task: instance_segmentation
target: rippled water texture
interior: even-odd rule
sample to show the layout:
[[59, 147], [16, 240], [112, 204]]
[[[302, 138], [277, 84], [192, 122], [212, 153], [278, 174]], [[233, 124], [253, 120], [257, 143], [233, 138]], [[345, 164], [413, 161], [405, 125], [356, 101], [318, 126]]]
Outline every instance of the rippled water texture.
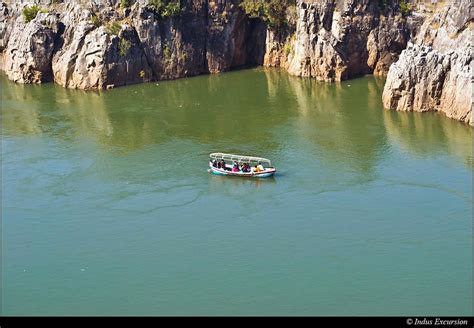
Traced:
[[[99, 93], [68, 90], [49, 84], [38, 86], [18, 86], [1, 77], [2, 105], [3, 216], [2, 315], [443, 315], [472, 315], [472, 128], [434, 113], [401, 113], [382, 110], [381, 95], [384, 81], [368, 77], [337, 84], [326, 84], [294, 77], [280, 71], [256, 69], [223, 74], [132, 86]], [[271, 158], [279, 173], [272, 179], [254, 180], [214, 176], [207, 172], [207, 155], [214, 151], [234, 152]]]

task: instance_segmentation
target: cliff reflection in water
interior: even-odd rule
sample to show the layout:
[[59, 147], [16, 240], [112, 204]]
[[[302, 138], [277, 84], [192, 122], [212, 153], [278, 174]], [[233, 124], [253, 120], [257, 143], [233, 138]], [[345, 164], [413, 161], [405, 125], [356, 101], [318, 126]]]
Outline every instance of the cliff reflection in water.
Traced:
[[56, 138], [69, 139], [88, 137], [107, 149], [122, 152], [136, 151], [148, 145], [164, 143], [176, 139], [208, 144], [210, 149], [274, 155], [282, 148], [290, 149], [295, 145], [315, 154], [323, 164], [334, 165], [365, 174], [372, 172], [380, 157], [395, 144], [420, 157], [445, 152], [466, 163], [472, 163], [471, 145], [472, 129], [436, 114], [404, 113], [382, 110], [381, 95], [384, 81], [369, 77], [331, 84], [290, 76], [283, 71], [268, 69], [255, 69], [179, 80], [130, 86], [100, 93], [69, 90], [49, 84], [38, 86], [13, 84], [2, 75], [2, 126], [4, 135], [18, 135], [45, 134]]
[[439, 113], [400, 112], [388, 111], [384, 111], [383, 117], [389, 139], [392, 144], [397, 144], [405, 150], [417, 156], [424, 157], [429, 157], [437, 155], [447, 154], [455, 157], [459, 162], [463, 162], [467, 166], [473, 167], [472, 140], [473, 136], [471, 127], [451, 119], [441, 119]]
[[322, 153], [321, 159], [330, 165], [337, 165], [350, 166], [352, 170], [363, 173], [371, 172], [378, 159], [379, 152], [386, 147], [386, 138], [385, 129], [382, 123], [382, 113], [380, 103], [380, 95], [384, 85], [378, 85], [373, 78], [365, 78], [339, 83], [330, 84], [310, 79], [304, 79], [273, 71], [267, 71], [267, 76], [270, 86], [271, 93], [277, 95], [281, 89], [289, 89], [293, 93], [296, 104], [295, 108], [299, 114], [294, 130], [298, 137], [310, 142], [311, 152], [316, 153]]
[[65, 89], [49, 84], [41, 86], [25, 86], [13, 84], [2, 77], [3, 91], [3, 123], [6, 133], [12, 135], [36, 133], [43, 133], [62, 138], [85, 136], [92, 137], [104, 146], [111, 146], [122, 151], [131, 151], [139, 149], [147, 145], [166, 142], [173, 138], [188, 139], [203, 143], [220, 143], [227, 146], [249, 140], [257, 140], [263, 149], [276, 147], [276, 142], [264, 129], [286, 122], [287, 116], [280, 113], [269, 118], [273, 108], [265, 105], [268, 99], [265, 76], [250, 71], [236, 74], [205, 76], [190, 79], [140, 85], [99, 93]]
[[36, 134], [45, 134], [56, 137], [69, 139], [75, 135], [90, 135], [99, 140], [113, 135], [113, 127], [110, 121], [108, 111], [104, 104], [101, 94], [74, 90], [62, 89], [51, 84], [39, 85], [20, 85], [8, 82], [2, 74], [2, 123], [3, 133], [7, 135]]

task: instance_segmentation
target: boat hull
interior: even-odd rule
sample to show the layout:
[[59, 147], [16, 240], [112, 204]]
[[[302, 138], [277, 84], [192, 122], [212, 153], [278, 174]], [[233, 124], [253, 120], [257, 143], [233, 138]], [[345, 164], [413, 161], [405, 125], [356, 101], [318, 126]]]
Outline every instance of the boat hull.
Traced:
[[217, 168], [210, 166], [210, 172], [216, 175], [229, 176], [235, 176], [253, 178], [267, 178], [272, 176], [275, 174], [276, 170], [275, 168], [269, 168], [264, 171], [260, 172], [234, 172]]

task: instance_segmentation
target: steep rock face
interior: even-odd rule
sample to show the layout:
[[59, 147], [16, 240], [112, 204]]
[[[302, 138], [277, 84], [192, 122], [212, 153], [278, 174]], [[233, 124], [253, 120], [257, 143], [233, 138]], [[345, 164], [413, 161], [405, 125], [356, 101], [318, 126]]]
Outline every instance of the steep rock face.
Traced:
[[55, 41], [58, 30], [58, 23], [55, 15], [44, 13], [39, 13], [30, 23], [25, 24], [22, 17], [18, 17], [9, 37], [9, 41], [5, 52], [4, 67], [9, 78], [15, 82], [24, 83], [41, 83], [47, 81], [52, 81], [52, 76], [51, 59], [53, 54]]
[[61, 34], [58, 49], [54, 55], [52, 61], [55, 82], [66, 87], [84, 89], [100, 89], [145, 81], [149, 80], [152, 74], [136, 31], [128, 25], [121, 25], [116, 35], [107, 30], [106, 26], [95, 26], [89, 19], [92, 13], [88, 10], [81, 10], [77, 7], [62, 17], [62, 21], [66, 23], [64, 32]]
[[102, 30], [97, 29], [93, 32], [93, 26], [86, 22], [81, 22], [74, 26], [69, 26], [64, 33], [64, 38], [68, 41], [63, 41], [65, 45], [53, 56], [52, 66], [54, 74], [54, 81], [59, 84], [65, 87], [85, 89], [100, 88], [104, 85], [103, 67], [108, 35]]
[[398, 55], [405, 46], [409, 35], [409, 31], [405, 19], [391, 7], [382, 8], [379, 2], [366, 0], [297, 0], [297, 10], [296, 39], [293, 44], [294, 54], [290, 60], [288, 67], [289, 72], [296, 75], [314, 77], [319, 80], [330, 81], [339, 81], [352, 77], [373, 72], [382, 75], [386, 73], [389, 65], [398, 58]]
[[267, 30], [266, 35], [266, 40], [264, 60], [264, 66], [271, 67], [280, 67], [287, 68], [288, 63], [288, 59], [291, 53], [292, 41], [290, 37], [290, 34], [285, 31], [276, 32], [271, 30]]
[[8, 22], [9, 18], [10, 18], [9, 9], [5, 3], [1, 2], [0, 3], [0, 52], [3, 52], [7, 44], [8, 37], [9, 31], [8, 27], [12, 24]]
[[239, 67], [250, 64], [255, 65], [261, 65], [263, 62], [265, 39], [265, 26], [262, 22], [248, 18], [239, 6], [241, 0], [221, 0], [219, 1], [209, 1], [208, 10], [208, 34], [206, 40], [206, 55], [208, 70], [212, 73], [227, 71], [235, 67]]
[[[250, 64], [260, 64], [283, 67], [295, 75], [315, 77], [320, 80], [331, 81], [341, 80], [367, 73], [384, 74], [406, 44], [407, 28], [405, 20], [390, 5], [382, 10], [378, 1], [365, 0], [298, 0], [296, 11], [289, 20], [291, 26], [277, 30], [267, 29], [263, 21], [248, 18], [239, 6], [240, 0], [181, 0], [181, 13], [174, 17], [159, 17], [147, 0], [136, 0], [130, 8], [120, 8], [117, 0], [99, 1], [84, 1], [74, 0], [51, 6], [51, 11], [56, 12], [62, 29], [58, 34], [59, 41], [52, 63], [55, 80], [62, 85], [74, 88], [93, 89], [151, 80], [170, 79], [205, 73], [215, 73]], [[122, 30], [119, 34], [108, 31], [114, 22], [120, 25]], [[11, 0], [18, 16], [23, 4]], [[130, 49], [126, 52], [135, 55], [127, 57], [121, 49], [124, 45]], [[118, 80], [124, 76], [127, 80]]]
[[417, 22], [410, 22], [398, 16], [381, 16], [377, 27], [371, 30], [367, 38], [367, 49], [368, 53], [367, 62], [367, 66], [372, 70], [374, 75], [383, 76], [387, 75], [391, 64], [397, 61], [400, 53], [405, 49], [410, 32], [411, 32], [416, 28]]
[[469, 1], [463, 0], [455, 4], [449, 4], [445, 7], [438, 8], [437, 12], [427, 19], [414, 39], [415, 44], [410, 44], [407, 49], [403, 51], [398, 61], [390, 67], [383, 93], [383, 102], [385, 108], [408, 111], [441, 111], [447, 116], [473, 125], [472, 114], [472, 87], [473, 79], [472, 74], [473, 56], [471, 36], [472, 30], [472, 20], [469, 10]]
[[205, 71], [205, 62], [207, 23], [206, 25], [207, 9], [204, 3], [199, 1], [193, 4], [188, 3], [184, 9], [183, 16], [165, 19], [158, 18], [153, 11], [145, 6], [135, 6], [132, 11], [131, 18], [135, 29], [137, 33], [147, 60], [152, 70], [153, 79], [161, 80], [200, 74]]
[[[216, 1], [194, 0], [184, 0], [180, 2], [181, 10], [175, 15], [163, 17], [150, 5], [148, 0], [137, 0], [128, 8], [120, 8], [118, 0], [86, 2], [77, 0], [49, 6], [50, 16], [57, 19], [55, 31], [37, 23], [39, 16], [31, 22], [25, 24], [21, 16], [17, 18], [19, 25], [14, 27], [12, 36], [8, 43], [8, 48], [15, 51], [14, 57], [12, 51], [6, 51], [6, 64], [5, 69], [10, 78], [20, 83], [34, 83], [54, 78], [56, 82], [66, 87], [85, 89], [100, 89], [152, 80], [171, 79], [205, 73], [216, 73], [249, 64], [262, 64], [264, 51], [264, 27], [261, 23], [249, 20], [239, 7], [239, 0], [222, 0]], [[40, 55], [44, 65], [28, 65], [44, 69], [48, 68], [48, 74], [43, 73], [41, 79], [25, 73], [20, 80], [16, 71], [23, 60]], [[48, 35], [47, 43], [36, 42], [36, 48], [29, 47], [31, 35]], [[14, 14], [19, 16], [21, 4], [13, 2]], [[13, 36], [20, 39], [27, 38], [21, 42], [13, 40]], [[27, 36], [23, 31], [33, 31]]]
[[403, 51], [398, 62], [392, 65], [384, 88], [383, 97], [384, 108], [407, 111], [426, 111], [435, 110], [443, 112], [449, 117], [473, 124], [472, 119], [471, 97], [472, 71], [471, 66], [473, 53], [471, 49], [465, 49], [444, 54], [428, 46], [411, 45]]
[[[209, 5], [208, 37], [206, 41], [207, 45], [206, 57], [209, 70], [212, 73], [229, 70], [231, 66], [239, 66], [245, 64], [245, 52], [242, 50], [244, 46], [243, 42], [245, 33], [245, 28], [244, 24], [245, 16], [238, 8], [237, 1], [211, 1]], [[236, 37], [233, 35], [240, 26], [241, 33]]]

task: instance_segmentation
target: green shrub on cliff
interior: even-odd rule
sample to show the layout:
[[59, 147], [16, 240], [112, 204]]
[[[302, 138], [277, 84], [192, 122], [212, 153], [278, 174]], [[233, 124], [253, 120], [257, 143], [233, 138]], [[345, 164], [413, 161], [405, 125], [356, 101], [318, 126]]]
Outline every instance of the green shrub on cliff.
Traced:
[[398, 5], [399, 8], [401, 13], [404, 17], [410, 14], [412, 10], [411, 6], [408, 2], [408, 0], [378, 0], [379, 8], [383, 10], [387, 9], [389, 6], [392, 7]]
[[24, 7], [22, 11], [22, 14], [24, 19], [27, 24], [37, 16], [38, 12], [47, 12], [47, 10], [43, 9], [40, 7], [36, 5], [34, 5], [30, 7]]
[[107, 25], [107, 33], [111, 35], [118, 35], [120, 33], [121, 29], [121, 24], [120, 24], [117, 22], [113, 22], [111, 25], [110, 23], [108, 27]]
[[167, 58], [167, 60], [171, 59], [171, 50], [170, 48], [166, 43], [163, 48], [163, 54], [166, 60]]
[[91, 21], [94, 26], [98, 28], [99, 27], [102, 25], [102, 22], [98, 15], [94, 13], [93, 12], [90, 16]]
[[131, 42], [129, 40], [122, 38], [120, 38], [118, 46], [118, 51], [120, 56], [123, 57], [127, 54], [131, 46]]
[[122, 8], [122, 9], [130, 7], [131, 3], [131, 0], [120, 0], [120, 8]]
[[407, 3], [406, 0], [400, 0], [399, 4], [400, 8], [400, 12], [402, 13], [402, 16], [406, 16], [410, 14], [411, 12], [411, 8], [410, 4]]
[[286, 13], [287, 15], [287, 9], [295, 6], [295, 0], [243, 0], [240, 5], [247, 15], [253, 18], [259, 18], [266, 22], [270, 28], [277, 28], [283, 25], [287, 24]]
[[293, 52], [293, 49], [291, 45], [292, 44], [286, 43], [284, 46], [284, 52], [287, 58], [290, 54], [294, 53]]
[[181, 4], [179, 0], [150, 0], [149, 5], [153, 10], [156, 14], [162, 17], [175, 17], [179, 15], [182, 11]]

